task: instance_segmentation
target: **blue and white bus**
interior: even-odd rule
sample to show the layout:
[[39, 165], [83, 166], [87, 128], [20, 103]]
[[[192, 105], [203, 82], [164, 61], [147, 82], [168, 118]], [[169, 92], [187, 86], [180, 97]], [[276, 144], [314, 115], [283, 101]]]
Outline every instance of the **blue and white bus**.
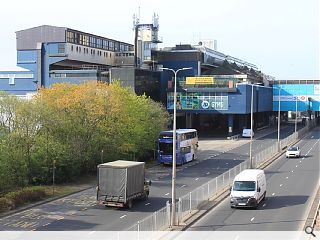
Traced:
[[[196, 159], [196, 154], [198, 146], [198, 135], [196, 129], [176, 129], [176, 164], [181, 165], [192, 160]], [[168, 131], [164, 131], [160, 132], [158, 142], [158, 159], [159, 163], [168, 164], [172, 164], [173, 160], [172, 153], [173, 155], [173, 130]]]

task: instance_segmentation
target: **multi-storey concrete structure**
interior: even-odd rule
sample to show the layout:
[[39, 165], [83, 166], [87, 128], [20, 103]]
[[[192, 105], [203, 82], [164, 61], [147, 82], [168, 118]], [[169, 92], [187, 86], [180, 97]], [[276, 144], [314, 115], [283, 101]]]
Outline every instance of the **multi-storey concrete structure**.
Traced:
[[23, 72], [24, 75], [15, 73], [1, 72], [1, 76], [8, 79], [8, 83], [2, 81], [0, 86], [1, 90], [5, 90], [14, 94], [23, 95], [27, 93], [34, 92], [41, 87], [48, 87], [54, 83], [65, 82], [76, 83], [89, 80], [95, 80], [108, 81], [109, 68], [119, 66], [123, 67], [128, 66], [133, 66], [134, 62], [134, 58], [133, 45], [119, 41], [63, 27], [59, 27], [43, 25], [43, 26], [36, 27], [16, 32], [17, 44], [17, 65], [30, 71]]

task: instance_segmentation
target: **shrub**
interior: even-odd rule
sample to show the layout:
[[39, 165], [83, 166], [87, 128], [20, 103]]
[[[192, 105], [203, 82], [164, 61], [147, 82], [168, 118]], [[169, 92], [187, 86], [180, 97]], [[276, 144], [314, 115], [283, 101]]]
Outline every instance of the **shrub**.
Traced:
[[28, 187], [17, 191], [11, 192], [5, 195], [4, 197], [7, 201], [11, 203], [12, 207], [12, 208], [16, 208], [26, 203], [31, 202], [37, 201], [43, 199], [46, 195], [45, 188], [40, 186], [36, 186], [32, 187]]
[[14, 208], [12, 201], [11, 201], [8, 199], [4, 197], [1, 197], [0, 200], [0, 212], [6, 211], [10, 210]]

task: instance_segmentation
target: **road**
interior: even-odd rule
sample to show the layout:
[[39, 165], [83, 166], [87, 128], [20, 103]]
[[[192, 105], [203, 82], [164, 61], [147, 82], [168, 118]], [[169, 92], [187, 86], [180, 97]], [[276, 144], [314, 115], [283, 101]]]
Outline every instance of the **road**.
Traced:
[[[94, 188], [48, 203], [14, 215], [0, 219], [0, 230], [38, 230], [42, 231], [49, 230], [114, 230], [112, 231], [124, 230], [128, 228], [139, 220], [145, 218], [155, 211], [165, 206], [166, 201], [171, 199], [171, 166], [157, 166], [148, 170], [147, 177], [152, 180], [151, 192], [148, 200], [136, 202], [131, 210], [125, 209], [107, 208], [96, 204]], [[176, 183], [177, 191], [177, 197], [182, 196], [245, 160], [249, 155], [249, 140], [240, 140], [246, 143], [235, 148], [232, 144], [223, 147], [224, 150], [210, 149], [210, 140], [200, 141], [201, 152], [200, 150], [198, 160], [179, 167], [178, 166]], [[258, 152], [274, 143], [277, 139], [277, 132], [272, 129], [268, 129], [256, 134], [253, 144], [253, 153]], [[291, 126], [284, 126], [281, 130], [281, 139], [293, 133], [295, 127]], [[266, 135], [261, 137], [262, 132]]]
[[229, 197], [209, 212], [202, 218], [187, 229], [190, 231], [301, 231], [305, 223], [310, 207], [312, 203], [319, 184], [319, 176], [320, 128], [318, 127], [305, 137], [297, 144], [301, 149], [302, 158], [293, 158], [287, 159], [284, 154], [270, 166], [265, 169], [267, 181], [267, 198], [256, 210], [244, 209], [231, 209], [229, 203]]

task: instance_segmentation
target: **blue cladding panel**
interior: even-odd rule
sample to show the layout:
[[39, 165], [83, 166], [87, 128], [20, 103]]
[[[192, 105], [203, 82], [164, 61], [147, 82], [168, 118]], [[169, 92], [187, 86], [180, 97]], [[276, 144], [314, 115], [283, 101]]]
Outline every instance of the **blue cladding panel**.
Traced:
[[[296, 95], [297, 97], [297, 111], [307, 111], [309, 108], [313, 111], [320, 111], [320, 84], [284, 84], [282, 85], [275, 85], [273, 89], [273, 111], [278, 111], [279, 88], [280, 86], [280, 111], [296, 111]], [[307, 100], [310, 99], [311, 101]]]
[[34, 75], [34, 79], [38, 79], [37, 76], [37, 51], [35, 50], [21, 50], [17, 51], [17, 66], [30, 70]]
[[[181, 98], [181, 93], [180, 96], [181, 105], [183, 110], [177, 110], [177, 111], [193, 113], [212, 113], [235, 114], [247, 114], [251, 112], [251, 85], [243, 84], [239, 84], [237, 87], [237, 92], [221, 93], [198, 93], [194, 95], [192, 99], [184, 100], [187, 98]], [[253, 112], [259, 112], [272, 111], [272, 88], [259, 87], [254, 86], [254, 97]], [[222, 96], [220, 102], [227, 103], [227, 106], [220, 107], [218, 106], [213, 110], [211, 106], [214, 101], [216, 95], [219, 102], [219, 96]], [[173, 107], [173, 97], [169, 98], [167, 108], [172, 111]], [[203, 100], [210, 104], [202, 106]], [[222, 101], [222, 98], [227, 98], [227, 101]], [[172, 96], [172, 93], [168, 93], [168, 96]]]
[[[37, 84], [35, 83], [33, 78], [27, 78], [22, 76], [25, 75], [32, 75], [32, 72], [26, 71], [10, 71], [12, 72], [6, 71], [7, 72], [2, 71], [0, 74], [1, 76], [8, 74], [12, 77], [11, 81], [9, 78], [0, 78], [0, 91], [4, 91], [17, 95], [25, 95], [26, 93], [35, 92], [37, 89]], [[9, 84], [10, 81], [13, 84]]]

